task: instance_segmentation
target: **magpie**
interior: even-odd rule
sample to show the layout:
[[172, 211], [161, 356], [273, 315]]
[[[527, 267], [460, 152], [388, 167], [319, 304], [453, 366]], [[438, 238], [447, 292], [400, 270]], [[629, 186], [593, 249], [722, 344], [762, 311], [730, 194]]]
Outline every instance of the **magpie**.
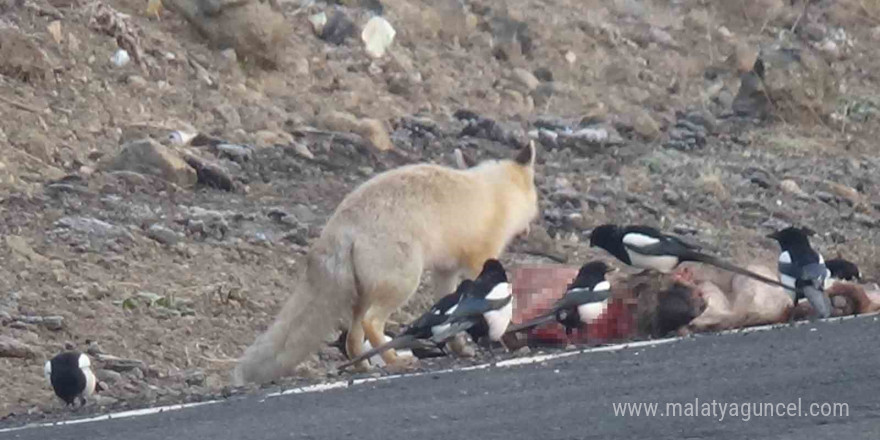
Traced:
[[673, 236], [665, 234], [650, 226], [636, 225], [619, 226], [614, 224], [605, 224], [594, 228], [590, 235], [590, 246], [602, 248], [621, 261], [631, 266], [646, 269], [651, 269], [664, 273], [669, 273], [681, 263], [687, 261], [693, 261], [711, 265], [731, 272], [750, 277], [763, 282], [790, 290], [795, 289], [775, 280], [771, 279], [731, 264], [717, 258], [698, 251], [698, 247]]
[[593, 321], [605, 311], [610, 295], [610, 284], [605, 278], [606, 274], [615, 270], [600, 261], [592, 261], [583, 265], [572, 283], [568, 285], [564, 294], [553, 306], [550, 310], [540, 316], [526, 322], [510, 327], [507, 332], [512, 333], [533, 328], [539, 325], [555, 320], [564, 326], [566, 334], [570, 336], [574, 329]]
[[826, 278], [824, 284], [824, 288], [826, 289], [836, 281], [841, 280], [853, 282], [861, 281], [862, 275], [858, 266], [854, 263], [842, 258], [837, 258], [825, 261], [825, 265], [827, 269]]
[[76, 401], [80, 401], [80, 407], [86, 404], [87, 398], [94, 393], [96, 385], [96, 378], [91, 369], [91, 363], [88, 355], [75, 351], [67, 351], [56, 355], [45, 363], [44, 368], [45, 377], [52, 387], [57, 397], [63, 400], [67, 406], [75, 405]]
[[475, 280], [464, 279], [454, 292], [441, 298], [435, 305], [411, 324], [401, 335], [389, 342], [366, 352], [340, 366], [339, 371], [360, 361], [392, 348], [409, 347], [425, 349], [435, 347], [445, 347], [445, 343], [457, 334], [463, 331], [468, 333], [475, 342], [486, 336], [497, 342], [504, 333], [512, 315], [512, 300], [505, 270], [497, 259], [489, 259], [484, 264], [481, 272]]
[[801, 228], [790, 226], [767, 235], [767, 237], [776, 240], [781, 248], [781, 252], [778, 258], [778, 268], [780, 280], [795, 293], [791, 295], [795, 306], [801, 298], [806, 298], [821, 318], [830, 317], [832, 308], [830, 300], [824, 293], [824, 284], [829, 272], [822, 255], [811, 247], [807, 233]]
[[419, 350], [430, 350], [432, 345], [442, 349], [446, 341], [440, 341], [435, 344], [431, 344], [431, 338], [436, 333], [446, 330], [449, 326], [444, 326], [450, 315], [456, 308], [463, 294], [474, 286], [474, 280], [466, 279], [459, 284], [454, 292], [444, 296], [431, 306], [431, 308], [407, 326], [399, 336], [393, 338], [381, 346], [369, 349], [359, 356], [344, 363], [338, 368], [341, 370], [365, 359], [373, 357], [386, 350], [407, 347], [411, 348], [415, 354]]
[[467, 332], [473, 341], [478, 343], [486, 338], [490, 342], [500, 342], [512, 318], [512, 291], [504, 268], [498, 259], [487, 259], [484, 264], [481, 272], [470, 289], [464, 292], [459, 303], [451, 313], [444, 326], [448, 326], [435, 336], [440, 340], [445, 340], [462, 331]]

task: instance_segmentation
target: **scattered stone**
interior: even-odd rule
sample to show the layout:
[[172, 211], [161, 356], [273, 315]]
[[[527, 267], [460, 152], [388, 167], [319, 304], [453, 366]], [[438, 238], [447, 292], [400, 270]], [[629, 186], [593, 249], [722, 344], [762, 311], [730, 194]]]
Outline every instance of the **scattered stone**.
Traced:
[[544, 82], [550, 82], [554, 81], [554, 77], [552, 71], [545, 67], [539, 67], [534, 70], [533, 73], [535, 77]]
[[[104, 352], [96, 341], [88, 341], [87, 353], [92, 356], [97, 356], [103, 354]], [[97, 296], [102, 298], [104, 296], [100, 294], [98, 295], [93, 295], [93, 297]], [[95, 285], [96, 291], [99, 286]]]
[[24, 257], [31, 262], [39, 264], [48, 264], [49, 259], [41, 255], [32, 249], [24, 237], [13, 235], [7, 235], [5, 238], [6, 245], [15, 253]]
[[858, 223], [871, 228], [878, 226], [878, 220], [868, 215], [861, 213], [854, 213], [853, 216], [853, 220]]
[[784, 191], [799, 197], [806, 197], [807, 195], [799, 186], [794, 180], [786, 179], [780, 182], [780, 188]]
[[646, 112], [642, 111], [636, 115], [633, 121], [633, 128], [638, 134], [647, 139], [656, 139], [661, 133], [659, 124]]
[[108, 369], [96, 369], [95, 372], [96, 377], [99, 381], [104, 382], [110, 384], [114, 384], [119, 383], [122, 379], [122, 374], [116, 371]]
[[253, 1], [205, 0], [162, 0], [164, 4], [170, 9], [181, 15], [201, 34], [209, 41], [216, 45], [233, 48], [236, 52], [238, 59], [245, 61], [254, 61], [258, 64], [270, 68], [277, 67], [280, 55], [287, 44], [288, 37], [292, 31], [283, 14], [273, 9], [269, 2]]
[[148, 236], [160, 243], [168, 245], [175, 245], [181, 238], [176, 232], [161, 224], [156, 223], [150, 226], [147, 231]]
[[324, 127], [330, 130], [355, 133], [367, 140], [375, 148], [380, 151], [386, 151], [394, 148], [387, 130], [382, 122], [375, 119], [371, 119], [365, 118], [360, 120], [353, 115], [348, 113], [337, 111], [331, 111], [322, 115], [320, 122]]
[[855, 189], [845, 185], [834, 182], [827, 182], [829, 187], [833, 193], [842, 198], [846, 200], [852, 205], [857, 205], [862, 201], [862, 197], [860, 193]]
[[357, 30], [353, 21], [342, 11], [336, 11], [326, 22], [322, 29], [320, 38], [332, 44], [339, 45], [343, 44], [347, 38], [354, 36]]
[[182, 158], [174, 151], [160, 144], [152, 139], [141, 139], [123, 145], [121, 152], [114, 157], [103, 159], [98, 165], [97, 169], [104, 171], [132, 171], [158, 177], [186, 188], [193, 187], [198, 179], [196, 171]]
[[254, 135], [256, 140], [255, 144], [259, 148], [271, 147], [277, 145], [289, 145], [293, 143], [293, 137], [286, 133], [267, 130], [259, 130]]
[[365, 45], [366, 50], [369, 55], [374, 58], [381, 58], [393, 41], [396, 34], [396, 32], [389, 22], [383, 16], [374, 16], [368, 21], [361, 34], [361, 38]]
[[710, 112], [706, 111], [696, 111], [688, 113], [685, 117], [685, 120], [702, 127], [708, 132], [713, 133], [717, 126], [717, 119]]
[[533, 40], [529, 29], [527, 23], [504, 16], [492, 17], [489, 21], [489, 25], [493, 40], [493, 54], [496, 59], [503, 61], [514, 61], [531, 56], [533, 44]]
[[232, 144], [222, 143], [214, 146], [215, 149], [220, 157], [226, 158], [238, 163], [243, 163], [248, 161], [252, 156], [254, 150], [246, 146]]
[[54, 226], [67, 229], [84, 234], [102, 237], [115, 236], [124, 234], [125, 230], [122, 228], [100, 220], [88, 217], [79, 217], [69, 216], [62, 218], [55, 222]]
[[661, 45], [666, 46], [673, 47], [677, 47], [677, 43], [669, 33], [657, 27], [652, 26], [650, 30], [650, 36], [651, 40]]
[[513, 123], [499, 123], [491, 119], [479, 115], [469, 110], [461, 109], [455, 112], [454, 118], [465, 121], [466, 125], [461, 131], [460, 136], [468, 136], [492, 140], [498, 142], [520, 148], [528, 144], [529, 136], [520, 125]]
[[320, 37], [323, 33], [324, 28], [327, 23], [327, 18], [326, 13], [322, 11], [322, 12], [315, 14], [311, 15], [308, 19], [312, 26], [313, 30], [316, 35]]
[[229, 103], [224, 103], [215, 107], [213, 110], [214, 115], [222, 121], [227, 128], [232, 129], [241, 127], [241, 117], [237, 109]]
[[573, 64], [577, 61], [577, 56], [571, 51], [567, 51], [565, 55], [564, 56], [566, 60], [569, 64]]
[[130, 62], [130, 57], [127, 51], [123, 49], [118, 49], [110, 59], [113, 64], [117, 67], [122, 67]]
[[206, 381], [207, 377], [204, 371], [200, 370], [195, 370], [184, 373], [184, 380], [188, 386], [204, 386]]
[[292, 208], [292, 213], [300, 223], [312, 223], [318, 220], [318, 216], [307, 206], [303, 204], [297, 204]]
[[53, 331], [62, 330], [64, 318], [61, 316], [18, 316], [18, 321], [28, 324], [39, 325]]
[[46, 54], [30, 36], [15, 28], [8, 26], [0, 26], [0, 74], [24, 81], [30, 81], [40, 79], [45, 79], [52, 67]]
[[47, 30], [52, 37], [56, 44], [61, 44], [63, 40], [62, 29], [60, 20], [54, 20], [47, 26]]
[[305, 143], [293, 141], [293, 145], [295, 152], [300, 155], [309, 159], [313, 159], [315, 158], [314, 154], [310, 151], [308, 147]]
[[39, 354], [35, 348], [17, 340], [7, 336], [0, 336], [0, 357], [11, 358], [15, 358], [32, 359], [38, 357]]
[[146, 79], [139, 75], [130, 75], [126, 80], [129, 85], [135, 88], [140, 89], [147, 89], [148, 83]]
[[540, 80], [533, 74], [527, 70], [522, 68], [517, 68], [513, 69], [512, 74], [513, 78], [518, 82], [526, 87], [530, 91], [535, 90], [540, 84]]
[[190, 153], [186, 153], [184, 157], [185, 162], [194, 169], [197, 175], [197, 183], [202, 185], [227, 191], [235, 191], [236, 187], [235, 182], [229, 172], [221, 165], [207, 160]]
[[146, 364], [142, 361], [134, 359], [127, 359], [109, 355], [99, 355], [101, 356], [96, 356], [97, 360], [103, 363], [105, 369], [117, 372], [129, 372], [135, 370], [139, 371], [142, 379], [143, 375], [142, 369], [146, 367]]
[[529, 346], [525, 344], [525, 346], [519, 348], [519, 349], [515, 350], [513, 354], [517, 356], [522, 356], [527, 355], [531, 353], [531, 350]]

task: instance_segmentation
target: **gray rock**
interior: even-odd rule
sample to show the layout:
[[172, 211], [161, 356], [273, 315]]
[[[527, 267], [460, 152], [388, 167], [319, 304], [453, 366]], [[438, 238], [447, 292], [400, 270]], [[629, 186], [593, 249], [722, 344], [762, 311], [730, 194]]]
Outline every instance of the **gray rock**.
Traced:
[[122, 379], [122, 374], [116, 371], [107, 369], [97, 369], [95, 372], [97, 379], [103, 382], [110, 384], [114, 384], [119, 383]]
[[878, 227], [878, 220], [868, 215], [861, 213], [855, 213], [853, 217], [854, 221], [870, 228]]
[[198, 369], [184, 373], [184, 380], [188, 386], [201, 386], [205, 385], [206, 379], [206, 375], [204, 371]]
[[0, 357], [11, 358], [17, 358], [30, 359], [37, 358], [39, 354], [35, 348], [22, 342], [7, 336], [0, 336]]
[[240, 115], [235, 107], [228, 103], [223, 103], [214, 108], [213, 111], [214, 115], [222, 121], [227, 129], [232, 129], [240, 127], [242, 124]]
[[132, 171], [138, 173], [155, 176], [186, 188], [192, 188], [197, 183], [197, 173], [177, 152], [157, 142], [150, 138], [133, 141], [123, 145], [122, 149], [117, 155], [103, 159], [97, 164], [97, 169], [103, 171]]
[[219, 157], [225, 157], [235, 162], [242, 163], [250, 160], [253, 154], [253, 149], [248, 147], [234, 144], [222, 143], [213, 147], [217, 150]]
[[318, 218], [310, 208], [303, 204], [297, 204], [292, 208], [292, 213], [299, 222], [304, 223], [311, 223], [315, 222]]
[[88, 217], [64, 217], [55, 222], [55, 227], [65, 228], [75, 232], [102, 237], [118, 236], [125, 234], [125, 229], [100, 220]]
[[707, 132], [712, 133], [716, 129], [717, 125], [717, 119], [710, 112], [706, 111], [695, 111], [687, 114], [685, 118], [692, 123], [701, 126], [705, 128]]
[[357, 31], [357, 28], [353, 21], [342, 11], [336, 11], [332, 16], [328, 18], [321, 31], [320, 38], [332, 44], [339, 45], [343, 44], [345, 40], [355, 35]]
[[[110, 355], [100, 355], [95, 358], [102, 362], [105, 368], [106, 369], [118, 372], [126, 372], [136, 369], [140, 370], [146, 366], [144, 362], [139, 360], [122, 358]], [[142, 371], [140, 371], [142, 377]]]
[[61, 316], [21, 316], [17, 318], [17, 320], [24, 323], [42, 326], [50, 330], [56, 331], [62, 329], [64, 318]]
[[158, 223], [157, 223], [150, 226], [147, 232], [147, 235], [158, 242], [164, 244], [173, 245], [177, 243], [181, 238], [178, 233], [163, 225]]
[[676, 121], [676, 127], [684, 129], [692, 133], [695, 135], [701, 133], [705, 136], [706, 129], [699, 125], [693, 123], [685, 119], [680, 119]]

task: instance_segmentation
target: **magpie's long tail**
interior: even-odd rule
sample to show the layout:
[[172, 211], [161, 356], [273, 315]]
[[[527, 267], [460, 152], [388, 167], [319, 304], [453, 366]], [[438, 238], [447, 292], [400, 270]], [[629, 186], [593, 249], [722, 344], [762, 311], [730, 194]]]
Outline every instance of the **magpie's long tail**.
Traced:
[[700, 262], [718, 267], [725, 270], [755, 279], [759, 281], [786, 289], [792, 291], [796, 291], [796, 289], [788, 286], [776, 280], [771, 279], [743, 268], [734, 265], [713, 256], [694, 251], [690, 251], [681, 257], [682, 260], [687, 260]]
[[365, 359], [370, 358], [375, 355], [390, 349], [409, 348], [422, 346], [414, 336], [410, 335], [402, 335], [377, 347], [375, 347], [348, 361], [339, 366], [338, 370], [342, 370]]
[[529, 321], [508, 327], [505, 333], [514, 333], [530, 329], [537, 326], [542, 325], [549, 322], [555, 321], [555, 315], [551, 313], [546, 315], [540, 316]]
[[820, 290], [812, 286], [805, 286], [803, 290], [804, 295], [810, 303], [821, 319], [822, 318], [827, 318], [831, 316], [832, 306], [829, 298]]

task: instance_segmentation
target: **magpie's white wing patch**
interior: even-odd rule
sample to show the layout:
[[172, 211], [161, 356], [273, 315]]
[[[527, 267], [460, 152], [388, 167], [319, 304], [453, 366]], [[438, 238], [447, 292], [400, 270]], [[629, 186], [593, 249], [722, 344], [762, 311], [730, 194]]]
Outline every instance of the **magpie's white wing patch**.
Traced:
[[78, 359], [78, 365], [81, 369], [90, 367], [90, 361], [89, 357], [85, 354], [80, 354], [80, 355]]
[[487, 300], [494, 300], [503, 299], [510, 296], [510, 284], [506, 282], [498, 284], [494, 287], [492, 289], [486, 297]]
[[789, 264], [792, 262], [790, 253], [787, 251], [783, 251], [785, 252], [780, 253], [778, 260], [779, 263], [784, 264]]
[[623, 235], [622, 242], [626, 245], [638, 248], [654, 245], [661, 241], [657, 238], [642, 234], [633, 232]]
[[595, 292], [604, 291], [610, 290], [610, 283], [606, 280], [598, 283], [594, 286], [592, 290]]
[[51, 361], [46, 361], [44, 365], [44, 375], [47, 380], [49, 380], [51, 375], [51, 369], [52, 371], [51, 365]]

